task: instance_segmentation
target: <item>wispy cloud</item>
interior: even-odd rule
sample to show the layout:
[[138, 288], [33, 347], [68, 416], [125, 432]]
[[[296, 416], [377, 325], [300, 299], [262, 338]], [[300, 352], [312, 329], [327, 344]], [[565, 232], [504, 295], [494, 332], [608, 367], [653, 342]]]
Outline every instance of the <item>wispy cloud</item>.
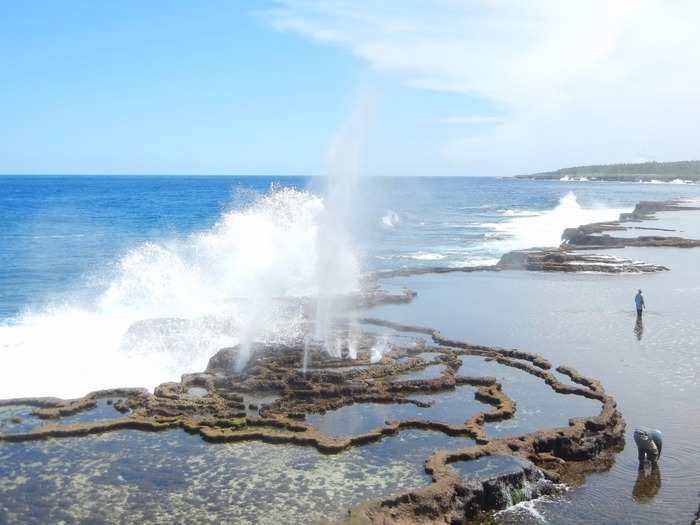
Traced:
[[505, 121], [504, 117], [483, 115], [471, 115], [467, 116], [449, 116], [438, 120], [439, 123], [446, 124], [461, 124], [468, 125], [491, 124], [499, 124]]
[[[700, 117], [700, 35], [696, 26], [700, 16], [700, 3], [686, 0], [592, 0], [588, 2], [479, 0], [469, 2], [453, 0], [375, 2], [371, 0], [280, 0], [268, 17], [279, 30], [296, 32], [316, 41], [345, 48], [377, 70], [393, 74], [405, 84], [429, 90], [448, 91], [487, 99], [504, 108], [508, 120], [444, 145], [443, 152], [451, 160], [497, 172], [517, 172], [578, 163], [624, 161], [642, 154], [661, 159], [697, 158], [700, 154], [695, 129]], [[477, 123], [479, 117], [450, 117], [450, 123]]]

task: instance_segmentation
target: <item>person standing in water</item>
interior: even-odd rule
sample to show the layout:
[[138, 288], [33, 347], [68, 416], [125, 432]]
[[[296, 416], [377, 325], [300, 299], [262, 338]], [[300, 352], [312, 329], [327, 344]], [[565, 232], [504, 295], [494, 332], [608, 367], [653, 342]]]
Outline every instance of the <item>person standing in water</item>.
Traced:
[[638, 318], [642, 318], [643, 309], [645, 309], [645, 304], [641, 289], [639, 289], [638, 292], [635, 297], [635, 302], [637, 313]]

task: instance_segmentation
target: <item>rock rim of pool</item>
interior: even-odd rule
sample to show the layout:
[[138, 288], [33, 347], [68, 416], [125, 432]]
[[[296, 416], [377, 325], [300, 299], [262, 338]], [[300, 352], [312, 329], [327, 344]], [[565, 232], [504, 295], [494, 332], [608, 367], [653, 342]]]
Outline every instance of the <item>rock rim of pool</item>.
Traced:
[[[312, 447], [325, 454], [337, 454], [411, 429], [428, 430], [474, 439], [474, 446], [437, 450], [426, 458], [425, 469], [432, 479], [430, 484], [399, 494], [363, 504], [349, 511], [347, 523], [391, 523], [460, 522], [487, 511], [497, 510], [521, 497], [536, 497], [558, 483], [581, 484], [588, 473], [609, 469], [624, 444], [625, 422], [614, 400], [598, 381], [562, 364], [555, 369], [571, 381], [563, 384], [552, 371], [554, 365], [538, 354], [514, 349], [477, 345], [445, 337], [435, 329], [376, 319], [337, 319], [335, 329], [348, 340], [348, 331], [366, 325], [426, 336], [432, 344], [392, 345], [377, 363], [370, 358], [378, 336], [360, 331], [356, 358], [350, 367], [346, 358], [330, 357], [318, 343], [308, 343], [308, 338], [284, 344], [257, 343], [252, 346], [252, 358], [240, 372], [233, 367], [241, 347], [223, 348], [211, 357], [206, 371], [182, 375], [181, 381], [160, 384], [152, 393], [142, 388], [122, 388], [97, 391], [72, 400], [47, 397], [0, 400], [0, 406], [27, 405], [42, 423], [31, 430], [0, 434], [0, 442], [21, 442], [53, 438], [78, 437], [127, 429], [156, 431], [179, 428], [214, 443], [249, 441]], [[679, 201], [639, 202], [632, 213], [622, 214], [617, 221], [587, 225], [564, 231], [562, 246], [515, 251], [505, 255], [497, 265], [465, 268], [429, 267], [376, 272], [366, 278], [364, 292], [337, 298], [349, 310], [383, 304], [411, 302], [416, 294], [407, 288], [392, 293], [376, 285], [379, 278], [432, 273], [516, 270], [623, 273], [666, 271], [666, 267], [612, 256], [580, 253], [585, 250], [635, 246], [692, 248], [700, 246], [700, 240], [658, 235], [615, 237], [606, 232], [630, 229], [627, 223], [654, 220], [656, 212], [700, 210]], [[518, 406], [494, 377], [460, 376], [461, 356], [479, 356], [537, 377], [556, 394], [580, 396], [600, 402], [599, 414], [570, 418], [568, 426], [542, 429], [516, 436], [494, 437], [488, 434], [485, 424], [513, 418]], [[306, 421], [307, 414], [320, 414], [356, 403], [414, 404], [420, 407], [432, 406], [424, 397], [453, 391], [461, 385], [473, 385], [475, 399], [484, 404], [484, 411], [465, 415], [463, 423], [450, 423], [434, 419], [387, 420], [385, 424], [358, 435], [328, 435]], [[519, 467], [484, 476], [463, 476], [454, 465], [498, 457], [513, 457]], [[117, 417], [67, 422], [61, 419], [96, 408], [100, 399], [112, 399]], [[434, 377], [412, 379], [409, 374], [440, 364], [440, 373]], [[291, 300], [305, 304], [312, 299], [298, 298]], [[431, 351], [430, 360], [420, 357]], [[634, 226], [638, 229], [667, 230]]]
[[[428, 430], [474, 439], [474, 446], [436, 451], [426, 458], [426, 472], [431, 475], [432, 483], [409, 492], [362, 505], [351, 511], [348, 519], [376, 523], [438, 519], [460, 519], [499, 508], [504, 500], [489, 496], [488, 480], [464, 480], [451, 465], [456, 462], [473, 461], [485, 456], [514, 456], [535, 466], [511, 484], [517, 491], [519, 482], [536, 474], [551, 483], [582, 483], [585, 473], [607, 469], [623, 445], [625, 424], [614, 400], [597, 380], [583, 376], [572, 368], [561, 366], [556, 369], [572, 381], [565, 384], [558, 380], [549, 361], [536, 354], [519, 350], [477, 345], [446, 338], [436, 330], [373, 319], [355, 319], [362, 326], [380, 326], [430, 337], [434, 346], [392, 346], [379, 363], [370, 363], [371, 349], [377, 338], [363, 332], [354, 369], [344, 370], [348, 362], [328, 356], [319, 344], [253, 344], [251, 361], [238, 373], [232, 366], [241, 347], [224, 348], [211, 357], [207, 371], [184, 375], [179, 382], [162, 383], [151, 393], [144, 389], [116, 389], [94, 392], [78, 399], [32, 398], [2, 401], [3, 405], [22, 404], [34, 406], [34, 414], [47, 422], [29, 431], [0, 434], [0, 441], [17, 442], [52, 438], [75, 437], [126, 429], [153, 431], [179, 428], [214, 443], [249, 441], [314, 447], [322, 453], [334, 454], [380, 440], [408, 429]], [[480, 356], [539, 378], [552, 389], [552, 394], [576, 395], [599, 401], [602, 407], [596, 416], [571, 418], [567, 427], [547, 428], [518, 436], [497, 438], [487, 435], [486, 423], [511, 419], [518, 408], [494, 377], [473, 377], [458, 375], [464, 355]], [[355, 403], [412, 404], [429, 407], [424, 394], [436, 395], [453, 391], [462, 385], [474, 386], [474, 398], [484, 405], [484, 410], [466, 415], [462, 424], [424, 418], [393, 421], [358, 435], [329, 435], [306, 421], [306, 414], [322, 413]], [[94, 408], [98, 399], [119, 397], [113, 406], [121, 413], [119, 417], [63, 423], [60, 418]], [[402, 380], [404, 374], [437, 365], [444, 367], [438, 377]], [[251, 396], [271, 400], [258, 406], [247, 401]], [[302, 370], [305, 351], [309, 362], [319, 369]], [[350, 321], [338, 324], [338, 330], [349, 330]], [[420, 356], [427, 351], [432, 352], [427, 360]]]

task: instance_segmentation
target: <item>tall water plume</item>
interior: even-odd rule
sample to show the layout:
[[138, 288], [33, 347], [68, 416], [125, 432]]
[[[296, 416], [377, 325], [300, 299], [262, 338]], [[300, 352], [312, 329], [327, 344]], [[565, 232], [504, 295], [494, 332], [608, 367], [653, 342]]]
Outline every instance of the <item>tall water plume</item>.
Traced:
[[327, 352], [338, 358], [345, 352], [350, 359], [356, 359], [360, 331], [352, 308], [347, 313], [350, 317], [348, 326], [340, 330], [334, 328], [334, 322], [342, 307], [344, 297], [360, 291], [360, 258], [357, 239], [361, 234], [362, 213], [359, 179], [361, 167], [361, 154], [367, 108], [366, 99], [361, 99], [349, 119], [332, 140], [328, 154], [329, 174], [325, 180], [323, 217], [319, 226], [317, 267], [319, 282], [315, 323], [315, 338], [322, 342]]
[[[220, 215], [213, 227], [182, 237], [156, 239], [133, 247], [115, 261], [92, 271], [104, 285], [90, 297], [77, 290], [66, 299], [49, 299], [43, 306], [27, 309], [13, 319], [0, 320], [0, 398], [43, 395], [78, 396], [92, 390], [122, 386], [154, 386], [163, 381], [177, 380], [184, 373], [203, 370], [210, 356], [224, 346], [242, 345], [234, 366], [241, 370], [248, 361], [253, 342], [307, 341], [307, 348], [314, 336], [308, 332], [310, 314], [316, 318], [315, 336], [331, 354], [355, 356], [359, 330], [354, 322], [344, 332], [332, 329], [342, 300], [359, 290], [361, 263], [356, 245], [359, 210], [358, 181], [364, 107], [362, 103], [332, 142], [329, 153], [329, 173], [322, 192], [274, 187], [245, 206], [234, 206]], [[315, 308], [310, 313], [307, 306], [316, 299]]]

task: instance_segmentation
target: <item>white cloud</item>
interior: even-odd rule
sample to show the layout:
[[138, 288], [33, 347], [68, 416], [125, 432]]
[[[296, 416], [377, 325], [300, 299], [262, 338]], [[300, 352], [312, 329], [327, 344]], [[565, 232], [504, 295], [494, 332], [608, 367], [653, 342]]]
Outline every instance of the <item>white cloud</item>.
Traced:
[[503, 117], [487, 115], [469, 115], [467, 116], [451, 116], [439, 119], [439, 122], [445, 124], [464, 124], [468, 125], [489, 124], [496, 124], [503, 123], [504, 119]]
[[277, 29], [296, 32], [317, 41], [345, 48], [375, 69], [397, 75], [405, 84], [425, 89], [454, 92], [487, 99], [504, 108], [507, 118], [499, 126], [484, 126], [481, 131], [446, 144], [442, 152], [453, 163], [495, 173], [525, 172], [573, 164], [624, 161], [642, 156], [664, 160], [700, 157], [695, 128], [700, 116], [700, 35], [696, 26], [700, 16], [700, 3], [686, 0], [601, 0], [579, 1], [546, 0], [535, 2], [492, 0], [375, 1], [371, 0], [281, 0], [268, 16]]

